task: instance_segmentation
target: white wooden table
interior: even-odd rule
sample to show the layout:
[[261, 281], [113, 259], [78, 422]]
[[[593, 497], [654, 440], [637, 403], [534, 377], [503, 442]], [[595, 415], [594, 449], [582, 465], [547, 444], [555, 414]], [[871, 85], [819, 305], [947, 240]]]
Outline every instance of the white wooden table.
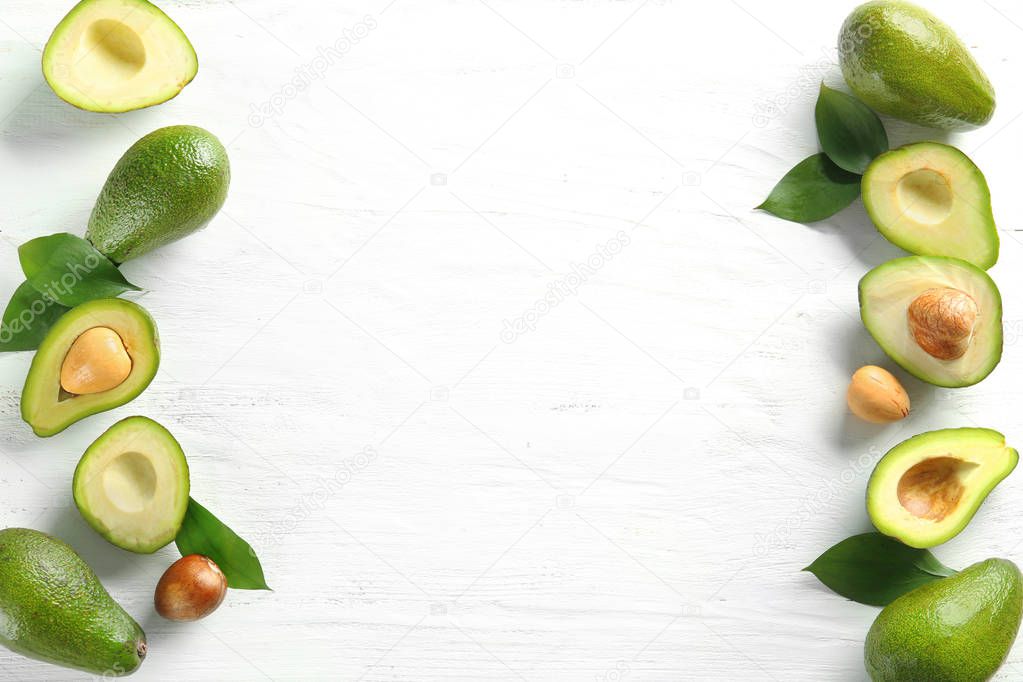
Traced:
[[[59, 101], [41, 80], [40, 50], [70, 1], [5, 0], [0, 8], [0, 289], [5, 297], [21, 281], [15, 245], [57, 231], [83, 232], [93, 201], [113, 163], [134, 140], [159, 126], [186, 123], [208, 127], [229, 146], [234, 180], [227, 206], [207, 231], [124, 266], [163, 336], [163, 367], [150, 389], [130, 405], [84, 421], [51, 440], [36, 439], [18, 417], [18, 402], [30, 355], [0, 355], [0, 526], [29, 526], [56, 534], [76, 547], [148, 633], [151, 653], [136, 679], [287, 680], [861, 680], [862, 639], [877, 610], [837, 598], [799, 570], [839, 538], [869, 529], [862, 498], [872, 464], [892, 443], [930, 428], [975, 424], [1001, 429], [1019, 447], [1023, 264], [1021, 209], [1023, 10], [1006, 0], [984, 3], [926, 2], [959, 31], [996, 84], [1000, 107], [989, 127], [954, 138], [988, 174], [1004, 247], [994, 274], [1005, 298], [1007, 345], [1001, 367], [980, 386], [952, 392], [906, 380], [915, 411], [898, 426], [872, 428], [847, 417], [843, 396], [849, 374], [862, 363], [888, 363], [857, 320], [856, 281], [867, 269], [899, 253], [876, 235], [858, 203], [832, 220], [807, 228], [751, 211], [788, 167], [817, 149], [811, 111], [820, 79], [839, 85], [834, 38], [852, 2], [707, 3], [624, 0], [393, 2], [166, 0], [160, 4], [189, 34], [200, 56], [200, 75], [177, 99], [152, 109], [114, 117], [81, 112]], [[152, 589], [176, 551], [138, 557], [114, 548], [89, 529], [71, 503], [70, 480], [80, 454], [109, 424], [132, 413], [152, 416], [174, 432], [190, 456], [193, 495], [256, 545], [274, 593], [233, 592], [218, 613], [197, 625], [164, 622], [152, 611]], [[966, 531], [935, 553], [955, 568], [995, 555], [1023, 561], [1023, 475], [1002, 483]], [[0, 678], [20, 681], [86, 678], [2, 652]], [[1023, 646], [999, 675], [1005, 680], [1023, 677]], [[927, 132], [891, 123], [894, 143], [923, 138]]]

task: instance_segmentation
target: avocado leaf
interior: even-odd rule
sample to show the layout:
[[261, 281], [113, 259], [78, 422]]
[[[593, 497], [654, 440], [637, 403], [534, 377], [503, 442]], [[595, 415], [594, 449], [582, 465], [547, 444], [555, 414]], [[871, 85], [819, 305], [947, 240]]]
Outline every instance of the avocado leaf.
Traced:
[[27, 241], [19, 247], [19, 258], [28, 282], [39, 292], [49, 296], [64, 306], [73, 307], [95, 299], [116, 297], [127, 291], [140, 291], [141, 289], [127, 281], [117, 267], [86, 240], [68, 233], [59, 233]]
[[228, 580], [228, 586], [235, 589], [268, 590], [260, 562], [251, 546], [196, 501], [190, 497], [185, 517], [175, 542], [183, 557], [196, 553], [210, 558], [221, 568]]
[[847, 538], [830, 548], [803, 570], [813, 573], [820, 581], [836, 593], [858, 603], [883, 607], [897, 598], [925, 584], [953, 575], [958, 572], [941, 564], [928, 550], [912, 548], [878, 532], [870, 532]]
[[836, 165], [823, 153], [818, 153], [803, 160], [789, 171], [775, 186], [766, 200], [757, 207], [783, 219], [803, 223], [815, 222], [831, 216], [852, 203], [860, 193], [860, 176], [844, 170]]
[[889, 149], [889, 141], [881, 120], [870, 108], [855, 98], [843, 92], [829, 88], [822, 83], [815, 109], [815, 118], [819, 141], [822, 149], [837, 166], [851, 173], [863, 174], [873, 159]]
[[58, 303], [50, 297], [37, 291], [27, 280], [16, 289], [4, 313], [0, 327], [0, 352], [24, 351], [37, 349], [51, 327], [69, 308]]

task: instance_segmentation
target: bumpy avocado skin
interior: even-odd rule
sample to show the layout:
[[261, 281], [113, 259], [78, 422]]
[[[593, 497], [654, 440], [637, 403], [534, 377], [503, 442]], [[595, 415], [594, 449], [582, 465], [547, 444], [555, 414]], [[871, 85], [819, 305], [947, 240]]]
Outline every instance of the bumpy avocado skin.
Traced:
[[841, 68], [846, 82], [859, 99], [879, 112], [921, 125], [949, 130], [964, 130], [984, 125], [991, 119], [995, 108], [995, 92], [989, 80], [951, 28], [922, 8], [900, 0], [873, 0], [854, 9], [842, 26], [838, 45]]
[[865, 644], [865, 666], [873, 682], [978, 682], [989, 679], [1001, 665], [1015, 640], [1023, 611], [1023, 579], [1015, 564], [1005, 559], [989, 559], [968, 567], [956, 575], [927, 584], [897, 599], [883, 609], [868, 632]]
[[116, 263], [124, 262], [184, 237], [206, 226], [225, 203], [230, 182], [230, 167], [226, 150], [216, 137], [204, 129], [194, 126], [179, 125], [161, 128], [146, 135], [129, 148], [111, 171], [93, 209], [86, 237], [101, 252]]
[[0, 644], [22, 655], [58, 665], [110, 677], [130, 674], [138, 668], [145, 656], [147, 640], [141, 628], [109, 595], [91, 569], [71, 547], [59, 540], [43, 533], [29, 529], [10, 528], [0, 531]]

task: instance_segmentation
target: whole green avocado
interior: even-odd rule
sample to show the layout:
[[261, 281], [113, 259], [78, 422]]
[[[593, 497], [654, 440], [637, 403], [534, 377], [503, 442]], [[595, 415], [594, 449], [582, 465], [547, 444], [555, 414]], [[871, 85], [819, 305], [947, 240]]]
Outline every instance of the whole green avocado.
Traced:
[[184, 237], [206, 226], [225, 203], [230, 182], [230, 167], [226, 150], [213, 134], [197, 126], [178, 125], [158, 129], [141, 138], [124, 153], [109, 175], [91, 214], [86, 237], [98, 250], [116, 263], [124, 262]]
[[141, 628], [109, 595], [91, 569], [72, 548], [59, 540], [36, 530], [10, 528], [0, 531], [0, 643], [15, 652], [35, 659], [108, 677], [122, 676], [134, 672], [144, 660], [147, 648], [145, 635]]
[[1016, 637], [1023, 611], [1023, 579], [1016, 565], [1005, 559], [989, 559], [970, 566], [957, 574], [922, 586], [898, 598], [883, 609], [869, 630], [865, 644], [865, 668], [874, 682], [981, 682], [990, 678], [1002, 664]]
[[854, 9], [841, 28], [838, 45], [840, 63], [844, 78], [857, 97], [879, 112], [917, 124], [949, 130], [964, 130], [984, 125], [991, 119], [995, 108], [995, 92], [989, 80], [951, 28], [921, 7], [899, 0], [872, 0]]

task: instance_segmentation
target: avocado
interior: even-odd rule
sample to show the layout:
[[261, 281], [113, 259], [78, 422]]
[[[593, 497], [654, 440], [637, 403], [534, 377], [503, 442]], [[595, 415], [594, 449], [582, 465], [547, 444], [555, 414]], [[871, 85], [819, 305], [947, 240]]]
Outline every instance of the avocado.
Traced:
[[963, 130], [985, 125], [991, 118], [995, 108], [995, 94], [991, 83], [966, 48], [950, 28], [924, 9], [901, 0], [877, 0], [858, 5], [846, 19], [840, 31], [838, 48], [841, 70], [847, 83], [857, 97], [878, 112], [921, 125], [949, 130]]
[[188, 464], [181, 447], [169, 431], [158, 423], [145, 417], [135, 416], [120, 421], [105, 432], [86, 450], [75, 471], [73, 483], [73, 494], [76, 505], [87, 522], [110, 543], [129, 551], [145, 554], [152, 553], [174, 540], [183, 522], [188, 505], [190, 488]]
[[0, 643], [14, 652], [39, 660], [100, 675], [114, 677], [130, 674], [140, 666], [147, 653], [146, 637], [141, 627], [113, 600], [85, 561], [69, 546], [60, 540], [38, 531], [18, 528], [0, 529]]
[[916, 255], [951, 256], [965, 260], [985, 270], [996, 264], [999, 253], [999, 239], [993, 216], [989, 189], [983, 174], [967, 156], [954, 147], [934, 142], [919, 142], [881, 154], [869, 165], [862, 179], [862, 197], [867, 212], [880, 233], [894, 244]]
[[993, 558], [972, 565], [955, 575], [926, 584], [898, 598], [883, 609], [868, 631], [864, 649], [865, 668], [874, 682], [980, 682], [990, 679], [1003, 662], [1017, 635], [1023, 609], [1023, 581], [1016, 565], [1009, 560]]
[[914, 548], [929, 548], [949, 540], [964, 529], [993, 488], [1013, 471], [1018, 461], [1018, 451], [1007, 446], [1001, 433], [985, 428], [953, 428], [927, 432], [913, 437], [893, 447], [877, 464], [869, 480], [867, 490], [867, 511], [876, 529]]
[[226, 150], [217, 138], [206, 130], [194, 126], [178, 125], [158, 129], [144, 136], [131, 146], [118, 161], [107, 178], [90, 217], [86, 237], [98, 250], [116, 263], [121, 263], [184, 237], [206, 226], [225, 203], [230, 181], [230, 168]]
[[21, 400], [21, 415], [37, 435], [43, 437], [55, 435], [83, 418], [124, 405], [138, 396], [148, 387], [158, 370], [160, 355], [158, 332], [153, 318], [139, 305], [123, 299], [99, 299], [78, 306], [65, 313], [48, 332], [31, 363]]
[[859, 282], [859, 297], [861, 317], [867, 329], [884, 351], [907, 372], [930, 384], [953, 388], [973, 385], [985, 378], [1000, 361], [1002, 350], [1002, 304], [998, 288], [986, 272], [965, 261], [954, 258], [934, 256], [910, 256], [889, 261], [871, 270]]
[[182, 30], [161, 10], [146, 0], [81, 0], [55, 28], [44, 49], [42, 63], [44, 77], [56, 94], [65, 101], [84, 110], [109, 113], [123, 112], [159, 104], [176, 96], [196, 75], [198, 68], [196, 53]]

